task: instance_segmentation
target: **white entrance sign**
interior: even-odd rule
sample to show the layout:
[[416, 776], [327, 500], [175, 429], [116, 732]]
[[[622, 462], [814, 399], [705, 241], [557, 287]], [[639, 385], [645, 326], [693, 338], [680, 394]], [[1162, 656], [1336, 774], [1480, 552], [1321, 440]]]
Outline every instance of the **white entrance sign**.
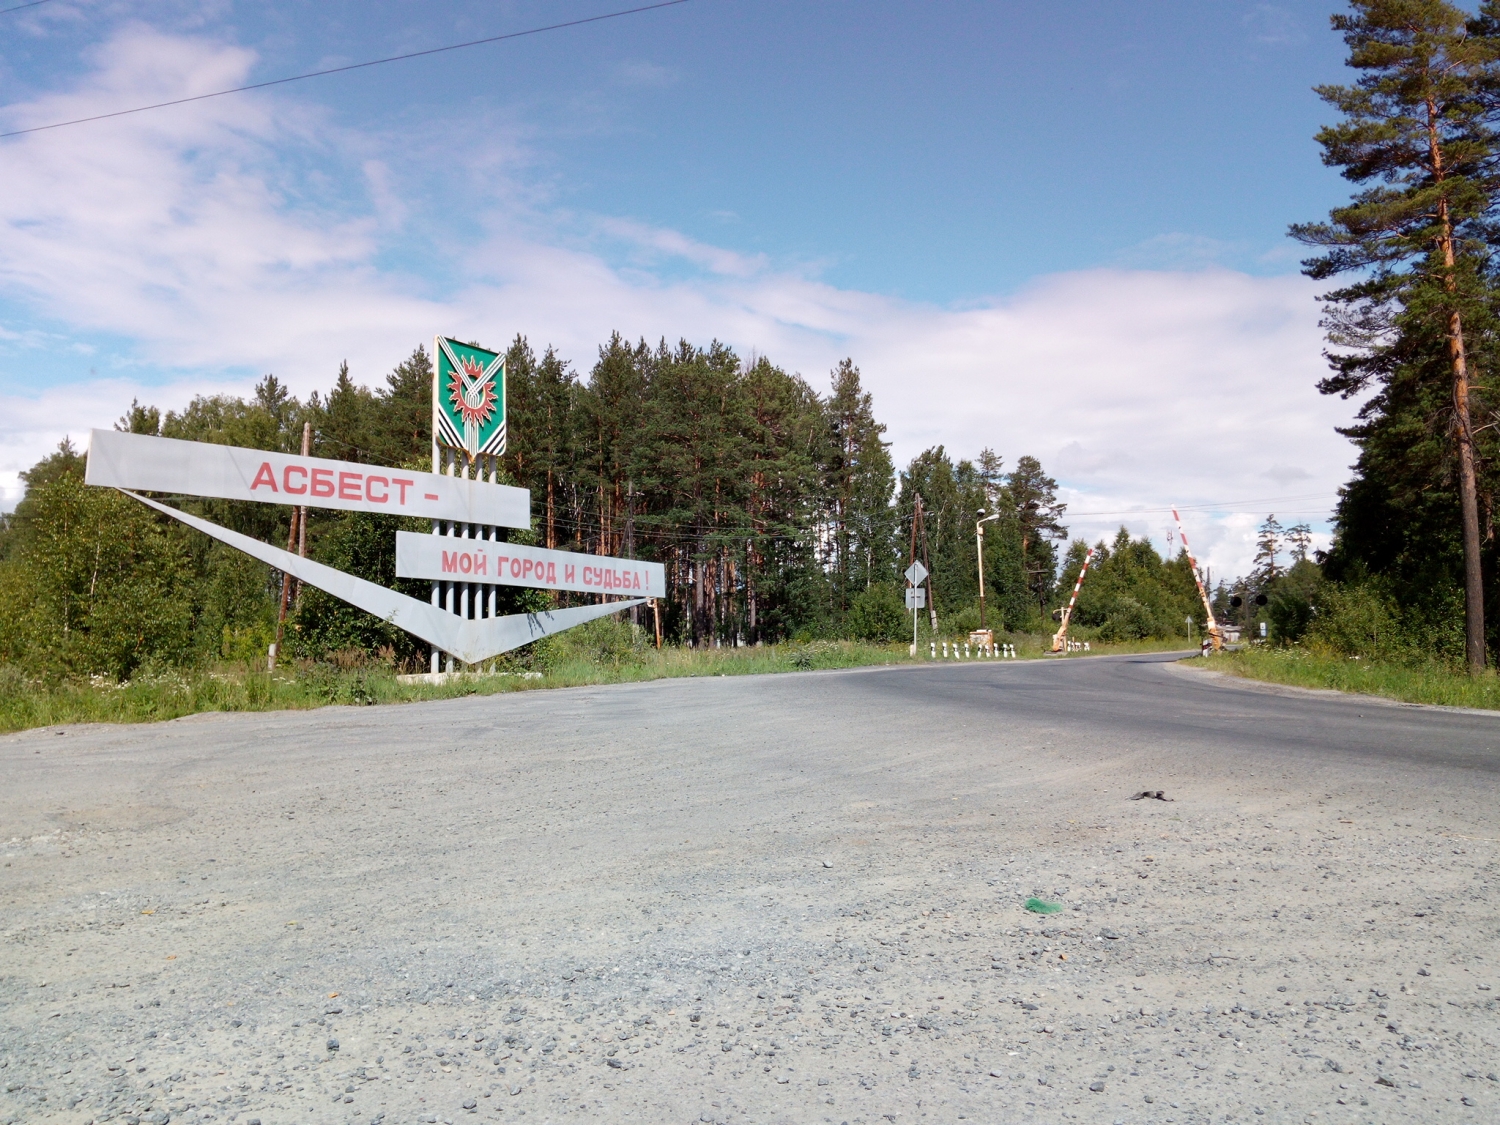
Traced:
[[207, 443], [97, 429], [92, 431], [85, 479], [87, 484], [167, 493], [389, 514], [518, 528], [530, 527], [530, 496], [528, 490], [454, 476], [411, 471]]
[[642, 598], [545, 612], [470, 619], [249, 537], [141, 496], [126, 492], [151, 507], [326, 592], [399, 627], [467, 663], [476, 664], [545, 636], [642, 603]]
[[917, 586], [921, 584], [928, 575], [928, 569], [919, 561], [915, 561], [904, 571], [904, 576], [912, 586]]
[[460, 537], [423, 535], [397, 531], [396, 568], [397, 577], [507, 585], [595, 593], [660, 597], [665, 595], [665, 573], [663, 564]]

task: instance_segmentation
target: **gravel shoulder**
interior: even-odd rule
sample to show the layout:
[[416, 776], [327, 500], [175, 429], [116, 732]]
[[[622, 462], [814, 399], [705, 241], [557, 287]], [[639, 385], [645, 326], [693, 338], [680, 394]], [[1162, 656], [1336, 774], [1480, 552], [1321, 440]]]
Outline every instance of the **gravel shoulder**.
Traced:
[[[1486, 1122], [1500, 1119], [1497, 870], [1500, 733], [1492, 718], [1270, 693], [1137, 657], [678, 680], [380, 707], [194, 717], [154, 726], [80, 727], [1, 736], [0, 1122], [458, 1122], [466, 1120], [713, 1122], [1047, 1121]], [[1063, 907], [1049, 916], [1023, 909], [1033, 895]]]

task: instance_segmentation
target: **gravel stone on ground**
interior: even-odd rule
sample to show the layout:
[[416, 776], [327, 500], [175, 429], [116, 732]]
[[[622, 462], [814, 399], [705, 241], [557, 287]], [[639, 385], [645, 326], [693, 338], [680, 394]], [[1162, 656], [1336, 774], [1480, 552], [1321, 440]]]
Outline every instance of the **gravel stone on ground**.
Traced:
[[[73, 728], [0, 737], [0, 899], [5, 921], [0, 988], [0, 1123], [395, 1123], [469, 1120], [711, 1122], [1487, 1122], [1500, 1120], [1495, 952], [1500, 718], [1241, 688], [1145, 657], [701, 679], [304, 713], [199, 716], [154, 726]], [[1029, 914], [1029, 897], [1063, 904], [1058, 915]], [[1173, 801], [1131, 801], [1147, 785]]]

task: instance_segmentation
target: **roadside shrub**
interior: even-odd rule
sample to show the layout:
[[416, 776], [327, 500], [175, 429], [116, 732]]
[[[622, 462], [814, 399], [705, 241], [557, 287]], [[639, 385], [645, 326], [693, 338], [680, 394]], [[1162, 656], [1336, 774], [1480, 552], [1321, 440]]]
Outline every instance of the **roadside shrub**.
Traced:
[[1304, 637], [1308, 646], [1319, 652], [1413, 665], [1461, 663], [1464, 654], [1462, 591], [1434, 591], [1428, 602], [1420, 605], [1402, 606], [1375, 579], [1358, 583], [1325, 583], [1318, 592], [1311, 622]]
[[1272, 643], [1279, 645], [1293, 644], [1302, 639], [1313, 621], [1320, 592], [1323, 586], [1320, 568], [1310, 560], [1302, 559], [1293, 564], [1288, 571], [1275, 579], [1268, 591], [1268, 603], [1264, 616], [1269, 620]]
[[[978, 605], [972, 605], [945, 616], [940, 616], [940, 634], [965, 638], [972, 632], [980, 628]], [[995, 623], [992, 619], [989, 623], [993, 628]]]
[[901, 595], [892, 584], [876, 583], [854, 597], [851, 602], [847, 617], [849, 631], [855, 639], [879, 643], [890, 643], [905, 635], [909, 626], [908, 615]]
[[1149, 610], [1133, 598], [1122, 596], [1115, 599], [1110, 608], [1104, 624], [1099, 628], [1098, 638], [1107, 642], [1118, 642], [1140, 640], [1152, 635], [1156, 630], [1156, 624]]
[[1394, 601], [1369, 585], [1331, 585], [1322, 592], [1317, 618], [1309, 631], [1309, 642], [1342, 655], [1356, 655], [1368, 658], [1395, 657], [1399, 648], [1399, 613]]
[[617, 668], [641, 664], [646, 660], [649, 644], [646, 631], [634, 625], [622, 615], [599, 618], [563, 632], [542, 638], [533, 645], [534, 653], [530, 666], [540, 671], [549, 671], [571, 661], [579, 661], [596, 666]]
[[1270, 595], [1266, 615], [1271, 627], [1271, 634], [1274, 644], [1283, 645], [1296, 643], [1304, 637], [1313, 620], [1314, 608], [1311, 598], [1301, 589], [1284, 587], [1277, 589]]

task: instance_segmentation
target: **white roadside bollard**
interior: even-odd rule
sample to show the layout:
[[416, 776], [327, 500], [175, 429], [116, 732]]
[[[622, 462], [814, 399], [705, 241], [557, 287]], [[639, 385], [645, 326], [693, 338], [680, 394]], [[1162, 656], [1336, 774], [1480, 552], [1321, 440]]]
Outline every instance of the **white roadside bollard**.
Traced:
[[946, 641], [942, 643], [943, 650], [942, 655], [945, 660], [948, 658], [948, 644]]
[[936, 659], [936, 642], [930, 642], [930, 659]]

